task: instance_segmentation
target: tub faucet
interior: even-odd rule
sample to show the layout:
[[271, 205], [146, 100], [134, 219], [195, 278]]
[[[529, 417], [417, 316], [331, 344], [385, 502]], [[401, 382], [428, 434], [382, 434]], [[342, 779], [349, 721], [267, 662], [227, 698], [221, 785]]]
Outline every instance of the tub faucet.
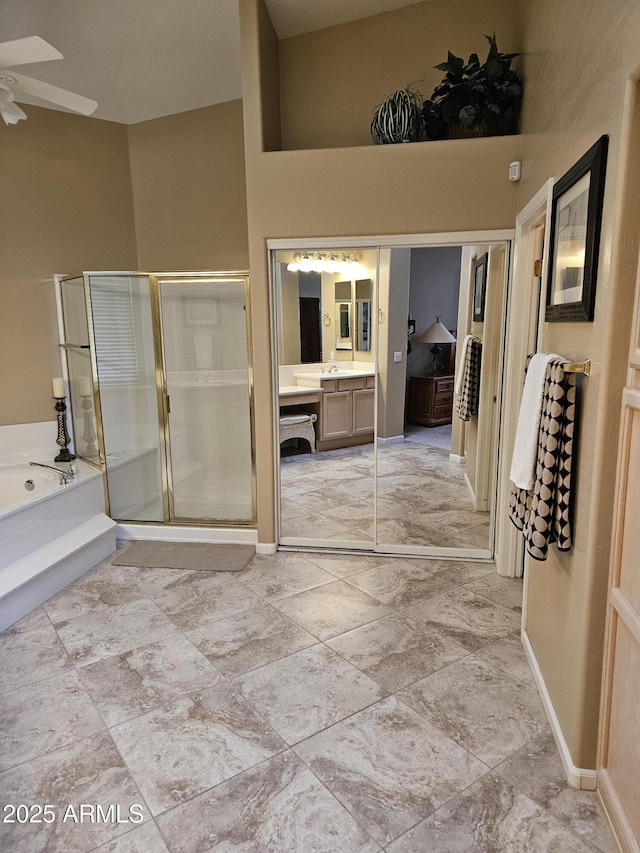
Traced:
[[64, 471], [56, 467], [36, 462], [29, 462], [30, 466], [46, 468], [53, 471], [60, 476], [60, 485], [66, 485], [73, 481], [75, 473], [71, 464], [68, 467], [66, 471]]

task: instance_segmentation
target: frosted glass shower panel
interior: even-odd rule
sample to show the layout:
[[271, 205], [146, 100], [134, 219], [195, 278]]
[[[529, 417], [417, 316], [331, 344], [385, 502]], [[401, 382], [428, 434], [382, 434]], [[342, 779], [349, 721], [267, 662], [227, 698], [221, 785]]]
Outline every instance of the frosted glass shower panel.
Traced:
[[171, 518], [225, 521], [251, 521], [253, 517], [251, 436], [246, 314], [245, 309], [245, 280], [240, 278], [160, 280], [163, 350], [169, 416]]
[[135, 521], [164, 521], [160, 433], [158, 425], [158, 406], [151, 296], [148, 276], [128, 275], [89, 274], [91, 314], [94, 337], [111, 516], [116, 519]]

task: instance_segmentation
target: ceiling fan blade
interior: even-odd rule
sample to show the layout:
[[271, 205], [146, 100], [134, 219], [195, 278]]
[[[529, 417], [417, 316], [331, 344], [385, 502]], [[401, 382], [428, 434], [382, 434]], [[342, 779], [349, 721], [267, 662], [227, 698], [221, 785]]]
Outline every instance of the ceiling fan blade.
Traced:
[[55, 48], [43, 39], [37, 36], [31, 36], [6, 42], [0, 44], [0, 68], [6, 68], [18, 65], [58, 59], [62, 59], [63, 55]]
[[[16, 81], [13, 87], [16, 93], [22, 92], [85, 115], [91, 115], [96, 109], [98, 105], [97, 101], [85, 97], [69, 91], [17, 73], [12, 72], [11, 75]], [[15, 99], [20, 100], [17, 94]]]

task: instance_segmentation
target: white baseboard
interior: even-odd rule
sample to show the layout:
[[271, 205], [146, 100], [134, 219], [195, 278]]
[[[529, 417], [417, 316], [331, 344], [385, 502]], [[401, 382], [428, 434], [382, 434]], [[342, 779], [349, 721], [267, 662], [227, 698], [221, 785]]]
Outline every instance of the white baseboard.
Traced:
[[449, 460], [454, 463], [461, 464], [465, 464], [467, 458], [463, 455], [459, 455], [451, 453], [449, 455]]
[[256, 545], [256, 553], [259, 554], [271, 555], [277, 553], [277, 543], [261, 543], [257, 542]]
[[569, 749], [538, 663], [534, 651], [527, 633], [523, 630], [521, 636], [524, 648], [535, 679], [542, 703], [550, 725], [559, 753], [568, 784], [575, 788], [586, 790], [596, 790], [598, 775], [596, 770], [580, 768], [576, 767], [572, 760]]
[[394, 444], [404, 443], [405, 439], [404, 434], [394, 436], [386, 437], [382, 437], [378, 436], [377, 441], [378, 445], [383, 446]]
[[125, 523], [117, 525], [115, 538], [125, 540], [146, 540], [174, 542], [199, 542], [233, 544], [256, 544], [258, 532], [254, 529], [177, 526], [157, 524], [145, 524]]

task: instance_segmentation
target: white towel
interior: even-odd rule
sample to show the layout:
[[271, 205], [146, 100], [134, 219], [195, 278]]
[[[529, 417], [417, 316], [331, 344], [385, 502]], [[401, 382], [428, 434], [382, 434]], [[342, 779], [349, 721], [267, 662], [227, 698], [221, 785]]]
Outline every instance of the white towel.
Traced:
[[470, 334], [465, 336], [462, 344], [455, 383], [455, 392], [456, 396], [459, 396], [462, 389], [463, 381], [465, 370], [465, 366], [467, 358], [467, 351], [470, 344], [474, 337], [475, 336]]
[[538, 353], [531, 358], [527, 371], [519, 413], [510, 474], [510, 479], [517, 487], [528, 490], [534, 487], [539, 429], [541, 420], [542, 404], [546, 372], [549, 361], [561, 357], [555, 354]]

